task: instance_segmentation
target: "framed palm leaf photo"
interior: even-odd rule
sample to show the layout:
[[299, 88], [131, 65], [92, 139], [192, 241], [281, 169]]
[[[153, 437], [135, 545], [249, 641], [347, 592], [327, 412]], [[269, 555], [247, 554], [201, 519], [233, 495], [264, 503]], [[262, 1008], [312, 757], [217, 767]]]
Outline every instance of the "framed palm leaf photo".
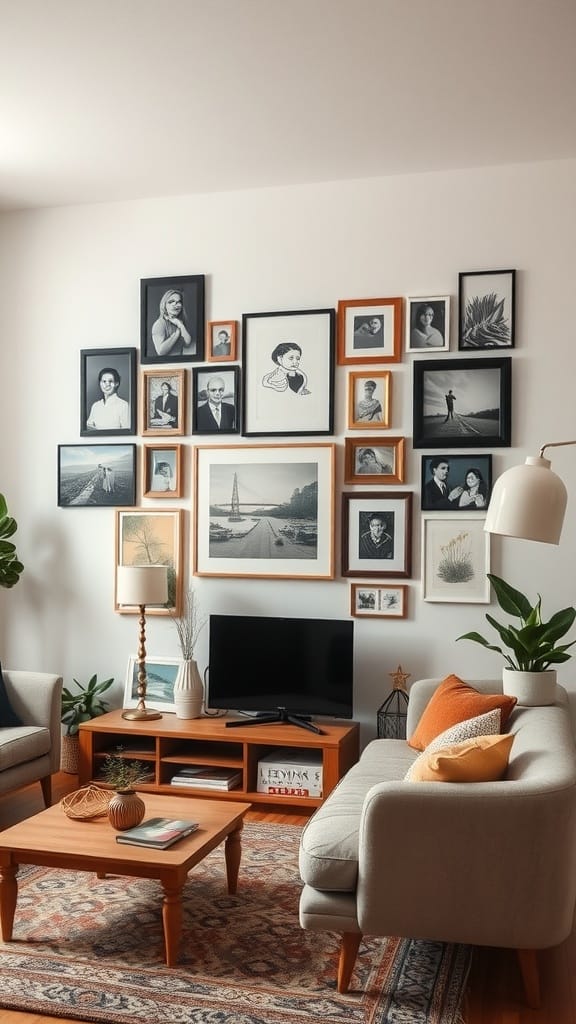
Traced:
[[515, 280], [516, 270], [506, 270], [459, 273], [459, 350], [505, 349], [514, 347], [515, 333]]

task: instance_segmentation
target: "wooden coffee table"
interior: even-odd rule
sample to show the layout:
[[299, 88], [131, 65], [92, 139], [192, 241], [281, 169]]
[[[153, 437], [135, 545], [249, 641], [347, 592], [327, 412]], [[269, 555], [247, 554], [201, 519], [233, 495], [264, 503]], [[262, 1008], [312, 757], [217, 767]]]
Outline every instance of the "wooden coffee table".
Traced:
[[158, 880], [162, 885], [164, 896], [162, 908], [166, 964], [173, 967], [177, 961], [182, 929], [182, 893], [189, 871], [225, 840], [225, 859], [228, 893], [236, 893], [241, 854], [241, 834], [244, 816], [251, 804], [146, 794], [141, 794], [146, 804], [145, 818], [164, 817], [198, 821], [200, 828], [165, 851], [116, 843], [116, 833], [105, 816], [88, 821], [69, 819], [59, 803], [7, 829], [0, 833], [0, 924], [3, 941], [11, 941], [18, 894], [17, 876], [19, 864], [31, 864], [70, 870], [94, 872], [100, 877], [110, 873]]

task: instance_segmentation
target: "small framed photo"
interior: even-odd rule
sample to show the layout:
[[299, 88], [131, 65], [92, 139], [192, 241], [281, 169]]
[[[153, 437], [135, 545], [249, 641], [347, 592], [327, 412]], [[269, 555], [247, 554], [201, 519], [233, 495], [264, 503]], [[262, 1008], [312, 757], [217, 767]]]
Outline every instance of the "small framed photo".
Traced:
[[[183, 670], [184, 660], [166, 657], [160, 658], [152, 656], [146, 656], [145, 663], [147, 684], [146, 689], [146, 703], [148, 708], [155, 709], [165, 712], [175, 712], [174, 691], [175, 684], [179, 681]], [[130, 655], [125, 680], [123, 707], [127, 709], [137, 707], [139, 699], [138, 694], [138, 683], [139, 661], [137, 655]]]
[[402, 318], [403, 301], [401, 297], [388, 298], [342, 300], [338, 301], [338, 364], [362, 364], [398, 362], [401, 358]]
[[425, 350], [448, 351], [450, 346], [450, 296], [414, 297], [410, 296], [407, 300], [406, 331], [406, 352], [415, 352]]
[[81, 417], [80, 436], [111, 435], [130, 435], [136, 433], [136, 348], [115, 348], [81, 350]]
[[352, 583], [350, 594], [351, 599], [350, 614], [355, 617], [394, 618], [405, 618], [407, 613], [407, 598], [408, 586], [403, 584], [397, 585], [382, 585], [376, 586], [366, 583]]
[[115, 532], [115, 562], [114, 609], [123, 614], [139, 614], [139, 608], [135, 606], [119, 605], [117, 598], [117, 567], [123, 565], [130, 566], [149, 565], [167, 565], [168, 574], [168, 601], [165, 607], [148, 607], [145, 615], [178, 616], [181, 610], [183, 582], [182, 573], [182, 532], [184, 511], [180, 509], [161, 510], [132, 508], [116, 511]]
[[398, 578], [411, 576], [411, 562], [412, 492], [397, 492], [385, 498], [376, 493], [342, 493], [342, 575], [349, 577], [357, 576], [388, 577]]
[[423, 511], [449, 511], [455, 514], [486, 511], [490, 499], [492, 484], [492, 454], [448, 454], [440, 452], [430, 456], [422, 456], [422, 470], [421, 507]]
[[142, 460], [143, 496], [157, 498], [182, 497], [182, 444], [166, 445], [143, 445], [142, 454]]
[[221, 369], [194, 368], [192, 372], [193, 395], [192, 400], [192, 425], [194, 434], [229, 434], [238, 433], [240, 428], [240, 370], [238, 366]]
[[185, 434], [186, 388], [186, 371], [182, 369], [167, 368], [162, 370], [141, 370], [141, 432], [142, 436], [181, 435]]
[[461, 358], [432, 361], [418, 360], [413, 362], [413, 443], [415, 448], [436, 448], [440, 445], [453, 448], [509, 447], [511, 443], [511, 357], [482, 357], [477, 359]]
[[381, 484], [379, 485], [404, 483], [405, 437], [388, 437], [382, 439], [372, 436], [361, 437], [345, 438], [345, 483]]
[[334, 353], [335, 313], [332, 308], [303, 311], [243, 314], [243, 419], [242, 432], [244, 436], [323, 435], [333, 434]]
[[76, 444], [72, 445], [58, 445], [58, 506], [68, 508], [134, 505], [136, 498], [136, 444], [109, 444], [86, 445]]
[[235, 361], [237, 357], [237, 320], [227, 321], [209, 321], [207, 325], [205, 361], [212, 362]]
[[514, 348], [515, 332], [515, 282], [516, 270], [506, 270], [459, 273], [459, 345], [459, 350], [498, 349]]
[[388, 429], [390, 424], [390, 405], [391, 371], [377, 371], [370, 373], [366, 371], [353, 371], [348, 374], [348, 429]]
[[204, 360], [205, 315], [204, 311], [205, 275], [192, 275], [145, 279], [141, 280], [141, 344], [140, 363], [145, 364], [158, 363], [199, 362]]
[[490, 583], [487, 575], [490, 571], [490, 534], [484, 531], [484, 517], [471, 517], [452, 516], [448, 517], [422, 516], [422, 556], [423, 600], [431, 602], [468, 603], [490, 604]]

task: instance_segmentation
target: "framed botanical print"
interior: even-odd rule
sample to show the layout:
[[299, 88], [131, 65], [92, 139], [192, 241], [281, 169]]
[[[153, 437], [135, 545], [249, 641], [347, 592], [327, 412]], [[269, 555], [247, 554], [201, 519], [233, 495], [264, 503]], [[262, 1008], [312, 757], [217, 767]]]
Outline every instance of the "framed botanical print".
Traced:
[[487, 575], [490, 571], [490, 534], [484, 531], [484, 516], [422, 516], [423, 600], [431, 602], [469, 603], [489, 604], [490, 600], [490, 583]]
[[348, 374], [348, 429], [387, 429], [390, 424], [390, 405], [391, 371], [353, 371]]
[[[146, 701], [149, 708], [156, 709], [166, 713], [175, 712], [174, 691], [175, 684], [179, 681], [183, 671], [184, 661], [178, 658], [146, 656], [145, 661], [147, 685], [146, 690]], [[123, 708], [128, 709], [138, 707], [138, 685], [139, 658], [135, 655], [130, 655], [125, 679]]]
[[355, 617], [390, 618], [405, 618], [407, 613], [407, 600], [408, 586], [403, 584], [376, 585], [368, 583], [352, 583], [350, 593], [350, 614]]
[[208, 321], [206, 335], [206, 361], [211, 362], [234, 361], [237, 357], [237, 321], [233, 320], [226, 321]]
[[136, 433], [136, 348], [115, 348], [81, 350], [81, 417], [80, 436], [128, 435]]
[[68, 508], [134, 505], [136, 498], [136, 444], [76, 444], [72, 445], [58, 445], [58, 506]]
[[301, 311], [243, 314], [243, 414], [242, 431], [244, 436], [325, 435], [333, 434], [334, 352], [335, 312], [332, 308]]
[[379, 485], [404, 483], [405, 437], [390, 437], [382, 438], [371, 436], [345, 438], [345, 483], [381, 484]]
[[398, 362], [401, 358], [403, 299], [399, 297], [389, 298], [341, 300], [338, 303], [338, 364], [362, 363], [366, 364]]
[[448, 351], [450, 346], [450, 296], [416, 297], [412, 296], [407, 299], [406, 330], [406, 352], [430, 351]]
[[297, 445], [240, 445], [232, 447], [195, 447], [195, 497], [196, 519], [194, 536], [193, 563], [195, 575], [205, 576], [332, 580], [334, 573], [334, 444], [304, 444]]
[[425, 511], [447, 511], [457, 514], [482, 511], [486, 511], [490, 499], [492, 484], [492, 454], [460, 454], [437, 452], [433, 455], [422, 456], [421, 478], [421, 508]]
[[515, 337], [515, 282], [516, 270], [504, 270], [459, 273], [459, 350], [508, 349], [514, 347]]
[[143, 436], [182, 436], [185, 432], [186, 396], [186, 370], [170, 368], [160, 370], [141, 370], [141, 432]]
[[415, 448], [437, 448], [441, 445], [452, 448], [507, 447], [511, 445], [511, 357], [469, 358], [413, 361], [413, 443]]
[[191, 275], [145, 279], [141, 280], [141, 344], [140, 363], [145, 364], [156, 363], [201, 362], [204, 358], [205, 323], [204, 312], [205, 275]]
[[238, 433], [240, 428], [240, 367], [235, 366], [206, 369], [202, 368], [194, 368], [192, 372], [192, 428], [194, 434], [231, 434]]
[[142, 452], [143, 497], [162, 498], [181, 497], [183, 489], [182, 478], [182, 444], [168, 445], [143, 445]]
[[[115, 566], [166, 565], [168, 570], [168, 601], [165, 607], [152, 606], [146, 610], [146, 615], [176, 616], [180, 615], [182, 592], [182, 566], [181, 562], [183, 514], [183, 509], [162, 510], [134, 508], [116, 511], [115, 534]], [[139, 614], [139, 608], [119, 604], [117, 598], [117, 571], [115, 571], [114, 600], [115, 611], [125, 614]]]
[[376, 492], [342, 493], [342, 576], [392, 577], [397, 578], [411, 576], [411, 564], [412, 492], [396, 492], [385, 497]]

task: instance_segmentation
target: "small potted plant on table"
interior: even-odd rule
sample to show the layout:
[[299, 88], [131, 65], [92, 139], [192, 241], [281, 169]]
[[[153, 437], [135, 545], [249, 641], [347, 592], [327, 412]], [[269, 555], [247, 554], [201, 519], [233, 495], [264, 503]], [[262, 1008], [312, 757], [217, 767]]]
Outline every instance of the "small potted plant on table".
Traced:
[[149, 770], [149, 765], [145, 762], [107, 754], [104, 760], [101, 773], [103, 780], [115, 790], [115, 794], [108, 803], [108, 817], [112, 825], [116, 830], [121, 831], [134, 827], [142, 821], [145, 813], [145, 803], [135, 791], [134, 786], [146, 780]]

